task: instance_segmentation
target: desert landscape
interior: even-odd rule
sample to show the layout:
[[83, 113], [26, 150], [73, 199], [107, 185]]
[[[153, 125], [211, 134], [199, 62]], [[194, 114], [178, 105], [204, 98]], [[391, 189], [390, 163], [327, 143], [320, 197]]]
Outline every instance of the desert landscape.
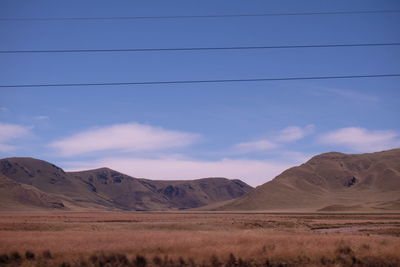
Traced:
[[400, 33], [400, 0], [305, 0], [220, 0], [157, 0], [141, 1], [75, 0], [63, 1], [0, 0], [0, 267], [321, 267], [400, 267]]
[[52, 212], [22, 213], [2, 212], [0, 216], [0, 264], [8, 266], [20, 265], [25, 266], [398, 266], [400, 262], [400, 255], [398, 251], [400, 244], [400, 214], [354, 214], [350, 213], [336, 214], [283, 214], [239, 212], [180, 212], [176, 213], [162, 212]]
[[106, 168], [79, 172], [66, 172], [51, 163], [31, 158], [10, 158], [0, 160], [2, 202], [0, 216], [0, 264], [7, 266], [206, 266], [398, 266], [400, 262], [400, 238], [399, 187], [400, 149], [395, 149], [376, 153], [360, 154], [327, 153], [316, 156], [300, 166], [289, 169], [271, 181], [254, 189], [241, 181], [222, 178], [207, 178], [190, 181], [158, 181], [134, 178]]
[[91, 211], [95, 210], [166, 211], [177, 210], [232, 211], [236, 210], [243, 211], [298, 212], [341, 212], [345, 211], [374, 212], [391, 212], [400, 210], [400, 148], [380, 152], [359, 154], [348, 154], [333, 152], [317, 155], [301, 165], [290, 168], [271, 180], [255, 188], [237, 179], [217, 178], [213, 177], [193, 180], [155, 180], [133, 177], [105, 167], [97, 169], [77, 172], [66, 172], [61, 168], [49, 162], [32, 158], [10, 158], [0, 159], [0, 185], [1, 197], [0, 210], [38, 210]]

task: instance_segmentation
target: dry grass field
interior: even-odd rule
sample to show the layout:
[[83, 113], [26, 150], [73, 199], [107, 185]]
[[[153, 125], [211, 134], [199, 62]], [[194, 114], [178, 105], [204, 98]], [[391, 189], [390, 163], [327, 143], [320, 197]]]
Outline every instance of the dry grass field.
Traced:
[[250, 213], [123, 213], [84, 213], [74, 212], [42, 213], [38, 212], [26, 213], [2, 212], [0, 216], [0, 266], [322, 266], [400, 266], [400, 214], [284, 214]]

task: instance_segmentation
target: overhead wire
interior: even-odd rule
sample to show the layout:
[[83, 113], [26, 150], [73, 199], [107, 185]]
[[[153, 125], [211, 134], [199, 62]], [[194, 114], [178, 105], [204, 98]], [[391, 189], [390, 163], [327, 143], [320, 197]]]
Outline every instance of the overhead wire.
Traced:
[[[136, 85], [186, 84], [207, 83], [223, 83], [246, 82], [286, 81], [301, 80], [347, 79], [374, 78], [400, 77], [400, 74], [369, 74], [365, 75], [350, 75], [328, 76], [292, 77], [283, 77], [230, 79], [196, 80], [146, 81], [120, 82], [71, 83], [52, 83], [30, 84], [20, 84], [0, 85], [0, 88], [44, 87], [61, 87], [94, 86], [113, 86]], [[392, 43], [374, 43], [340, 44], [293, 45], [257, 46], [235, 46], [213, 47], [195, 47], [161, 48], [132, 48], [110, 49], [68, 49], [46, 50], [0, 50], [0, 54], [35, 53], [78, 53], [101, 52], [146, 52], [169, 51], [194, 51], [217, 50], [241, 50], [264, 49], [290, 49], [313, 48], [355, 47], [390, 46], [396, 46], [400, 45], [397, 41]], [[400, 13], [400, 10], [371, 10], [367, 11], [339, 11], [317, 12], [276, 13], [244, 14], [204, 15], [166, 16], [140, 16], [108, 17], [71, 17], [49, 18], [0, 18], [0, 22], [5, 21], [62, 21], [95, 20], [135, 20], [158, 19], [181, 19], [222, 18], [245, 17], [291, 16], [337, 15], [366, 14]]]
[[278, 81], [310, 80], [342, 79], [376, 78], [400, 77], [400, 73], [398, 74], [378, 74], [356, 75], [325, 76], [294, 77], [256, 78], [230, 79], [199, 80], [181, 80], [159, 81], [147, 81], [125, 82], [109, 82], [87, 83], [53, 83], [31, 84], [20, 84], [0, 85], [0, 88], [13, 88], [36, 87], [71, 87], [102, 86], [113, 86], [136, 85], [152, 85], [175, 84], [189, 84], [212, 83], [224, 83], [247, 82], [255, 82]]
[[264, 46], [235, 46], [213, 47], [191, 47], [169, 48], [132, 48], [110, 49], [65, 49], [43, 50], [0, 50], [0, 54], [7, 54], [30, 53], [90, 53], [113, 52], [155, 52], [178, 51], [196, 51], [219, 50], [247, 50], [270, 49], [292, 49], [315, 48], [329, 48], [352, 47], [363, 47], [386, 46], [399, 46], [400, 42], [394, 42], [392, 43], [364, 43], [342, 44], [326, 44], [304, 45], [286, 45]]
[[85, 21], [94, 20], [151, 20], [174, 19], [196, 19], [219, 18], [224, 18], [247, 17], [263, 17], [286, 16], [294, 16], [337, 15], [369, 14], [381, 14], [396, 13], [400, 13], [400, 10], [365, 10], [363, 11], [333, 11], [311, 12], [289, 12], [269, 13], [247, 14], [231, 14], [211, 15], [213, 14], [205, 15], [184, 15], [162, 16], [113, 16], [105, 17], [107, 16], [91, 17], [46, 17], [38, 18], [30, 17], [20, 18], [16, 17], [4, 18], [0, 18], [0, 21], [77, 21], [81, 20]]

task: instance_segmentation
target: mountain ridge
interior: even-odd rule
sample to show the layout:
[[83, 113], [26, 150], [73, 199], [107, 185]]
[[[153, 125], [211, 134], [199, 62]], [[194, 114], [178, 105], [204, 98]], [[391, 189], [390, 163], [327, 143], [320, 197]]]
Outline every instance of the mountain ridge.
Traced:
[[241, 180], [213, 177], [190, 180], [154, 180], [133, 177], [106, 167], [83, 171], [67, 172], [54, 164], [32, 158], [8, 158], [0, 160], [1, 190], [8, 186], [15, 189], [15, 195], [8, 194], [11, 202], [22, 207], [27, 204], [19, 192], [25, 192], [31, 197], [37, 208], [54, 208], [64, 210], [130, 210], [143, 211], [192, 209], [197, 210], [218, 210], [223, 211], [238, 210], [289, 211], [295, 212], [310, 211], [334, 212], [339, 211], [389, 211], [400, 210], [400, 148], [379, 152], [359, 154], [348, 154], [337, 152], [328, 152], [317, 155], [301, 165], [287, 169], [272, 180], [254, 189]]
[[104, 167], [91, 170], [68, 172], [53, 164], [39, 159], [24, 157], [15, 157], [11, 158], [0, 159], [0, 173], [19, 184], [33, 187], [45, 194], [49, 194], [66, 204], [61, 208], [72, 210], [88, 209], [103, 210], [176, 210], [193, 208], [238, 197], [252, 190], [250, 186], [239, 180], [230, 180], [226, 178], [203, 178], [192, 180], [153, 180], [142, 178], [136, 178], [108, 168]]
[[221, 205], [213, 205], [209, 208], [216, 210], [246, 210], [293, 211], [322, 211], [326, 210], [333, 211], [358, 209], [356, 210], [400, 210], [400, 148], [385, 151], [360, 154], [348, 154], [336, 152], [323, 153], [315, 156], [305, 163], [286, 170], [272, 180], [257, 187], [250, 193]]

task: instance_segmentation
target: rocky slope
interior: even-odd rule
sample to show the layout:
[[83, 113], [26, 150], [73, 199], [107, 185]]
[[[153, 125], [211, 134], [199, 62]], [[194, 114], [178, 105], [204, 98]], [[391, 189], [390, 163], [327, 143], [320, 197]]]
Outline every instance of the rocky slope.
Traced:
[[26, 208], [34, 210], [37, 209], [50, 209], [48, 208], [60, 209], [64, 208], [62, 201], [56, 197], [50, 195], [45, 193], [34, 187], [29, 185], [19, 183], [12, 180], [1, 174], [0, 175], [0, 210], [17, 210], [21, 209]]
[[248, 210], [301, 211], [347, 211], [351, 210], [370, 211], [400, 210], [400, 148], [387, 151], [362, 154], [346, 154], [334, 152], [317, 155], [301, 166], [290, 168], [272, 180], [258, 187], [247, 195], [220, 205], [209, 206], [209, 208], [220, 210]]
[[[115, 209], [130, 210], [170, 210], [194, 208], [213, 203], [239, 197], [252, 190], [250, 186], [239, 180], [231, 180], [223, 178], [207, 178], [195, 180], [179, 181], [158, 181], [134, 178], [116, 171], [106, 168], [77, 172], [67, 172], [52, 164], [41, 160], [30, 158], [8, 158], [0, 160], [0, 173], [8, 182], [13, 182], [17, 185], [41, 192], [46, 196], [56, 199], [63, 205], [48, 206], [42, 204], [42, 208], [59, 208], [67, 210], [111, 210]], [[16, 193], [11, 192], [7, 194], [2, 193], [2, 199], [13, 199], [18, 202], [19, 197], [15, 197]], [[19, 206], [23, 207], [26, 203], [21, 201]]]

